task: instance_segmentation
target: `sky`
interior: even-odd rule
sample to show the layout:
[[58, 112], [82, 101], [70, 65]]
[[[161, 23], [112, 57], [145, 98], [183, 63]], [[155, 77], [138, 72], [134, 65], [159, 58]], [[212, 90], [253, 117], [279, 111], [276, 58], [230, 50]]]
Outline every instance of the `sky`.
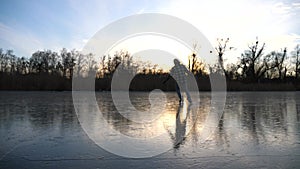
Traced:
[[289, 0], [253, 0], [249, 1], [241, 0], [229, 0], [225, 1], [219, 0], [172, 0], [168, 1], [156, 0], [93, 0], [25, 0], [2, 0], [0, 7], [0, 48], [7, 49], [13, 49], [16, 55], [21, 56], [30, 57], [34, 51], [48, 49], [58, 51], [64, 47], [68, 49], [82, 49], [86, 43], [95, 33], [108, 24], [121, 18], [136, 14], [153, 12], [171, 15], [187, 21], [197, 27], [208, 39], [215, 46], [217, 38], [230, 38], [229, 45], [234, 47], [234, 50], [227, 52], [227, 60], [233, 60], [239, 56], [252, 43], [258, 40], [266, 43], [266, 51], [270, 51], [274, 50], [279, 51], [286, 46], [290, 52], [300, 41], [300, 2]]

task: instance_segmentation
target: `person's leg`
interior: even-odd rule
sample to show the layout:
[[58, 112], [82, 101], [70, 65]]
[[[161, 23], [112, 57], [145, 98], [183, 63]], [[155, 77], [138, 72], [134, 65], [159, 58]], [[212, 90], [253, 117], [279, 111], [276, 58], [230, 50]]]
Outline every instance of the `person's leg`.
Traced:
[[179, 85], [176, 83], [176, 91], [179, 98], [179, 102], [183, 101], [182, 100], [182, 97]]
[[191, 104], [192, 102], [192, 101], [188, 88], [186, 83], [184, 86], [184, 92], [186, 93], [187, 99]]

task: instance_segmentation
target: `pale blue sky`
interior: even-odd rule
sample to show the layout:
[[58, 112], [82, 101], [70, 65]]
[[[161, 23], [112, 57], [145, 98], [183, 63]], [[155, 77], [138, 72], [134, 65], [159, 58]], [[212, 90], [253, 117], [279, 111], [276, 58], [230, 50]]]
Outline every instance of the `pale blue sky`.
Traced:
[[213, 44], [218, 37], [231, 38], [231, 45], [237, 47], [239, 52], [247, 48], [247, 45], [258, 36], [261, 40], [266, 42], [269, 50], [277, 50], [286, 46], [290, 48], [299, 42], [300, 34], [300, 3], [296, 1], [287, 1], [273, 0], [261, 1], [257, 0], [249, 1], [236, 1], [230, 0], [226, 1], [218, 0], [205, 1], [191, 0], [172, 0], [168, 1], [154, 0], [138, 0], [134, 1], [116, 0], [26, 0], [2, 0], [0, 7], [0, 48], [7, 49], [13, 49], [17, 55], [29, 57], [33, 51], [46, 49], [59, 50], [64, 47], [70, 49], [75, 48], [79, 49], [83, 48], [85, 42], [104, 26], [120, 18], [134, 14], [146, 12], [156, 12], [173, 15], [186, 20], [200, 29], [208, 38]]

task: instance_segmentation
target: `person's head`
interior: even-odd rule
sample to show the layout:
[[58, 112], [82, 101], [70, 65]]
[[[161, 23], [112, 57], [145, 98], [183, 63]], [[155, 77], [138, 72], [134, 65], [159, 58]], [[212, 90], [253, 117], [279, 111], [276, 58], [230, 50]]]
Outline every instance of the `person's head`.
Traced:
[[175, 65], [179, 65], [180, 63], [181, 62], [177, 59], [174, 59], [173, 61]]

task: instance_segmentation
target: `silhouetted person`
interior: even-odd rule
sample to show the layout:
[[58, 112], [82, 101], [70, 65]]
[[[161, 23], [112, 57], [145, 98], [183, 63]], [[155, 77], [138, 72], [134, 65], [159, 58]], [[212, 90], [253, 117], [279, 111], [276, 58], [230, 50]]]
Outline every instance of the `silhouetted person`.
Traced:
[[171, 75], [175, 80], [176, 82], [176, 91], [178, 95], [180, 104], [183, 100], [181, 91], [184, 91], [186, 94], [187, 98], [190, 103], [192, 102], [192, 100], [189, 93], [187, 85], [187, 77], [190, 72], [188, 70], [183, 64], [182, 65], [178, 59], [174, 59], [174, 65], [170, 71], [170, 75], [168, 77], [163, 83], [166, 83], [170, 78]]

